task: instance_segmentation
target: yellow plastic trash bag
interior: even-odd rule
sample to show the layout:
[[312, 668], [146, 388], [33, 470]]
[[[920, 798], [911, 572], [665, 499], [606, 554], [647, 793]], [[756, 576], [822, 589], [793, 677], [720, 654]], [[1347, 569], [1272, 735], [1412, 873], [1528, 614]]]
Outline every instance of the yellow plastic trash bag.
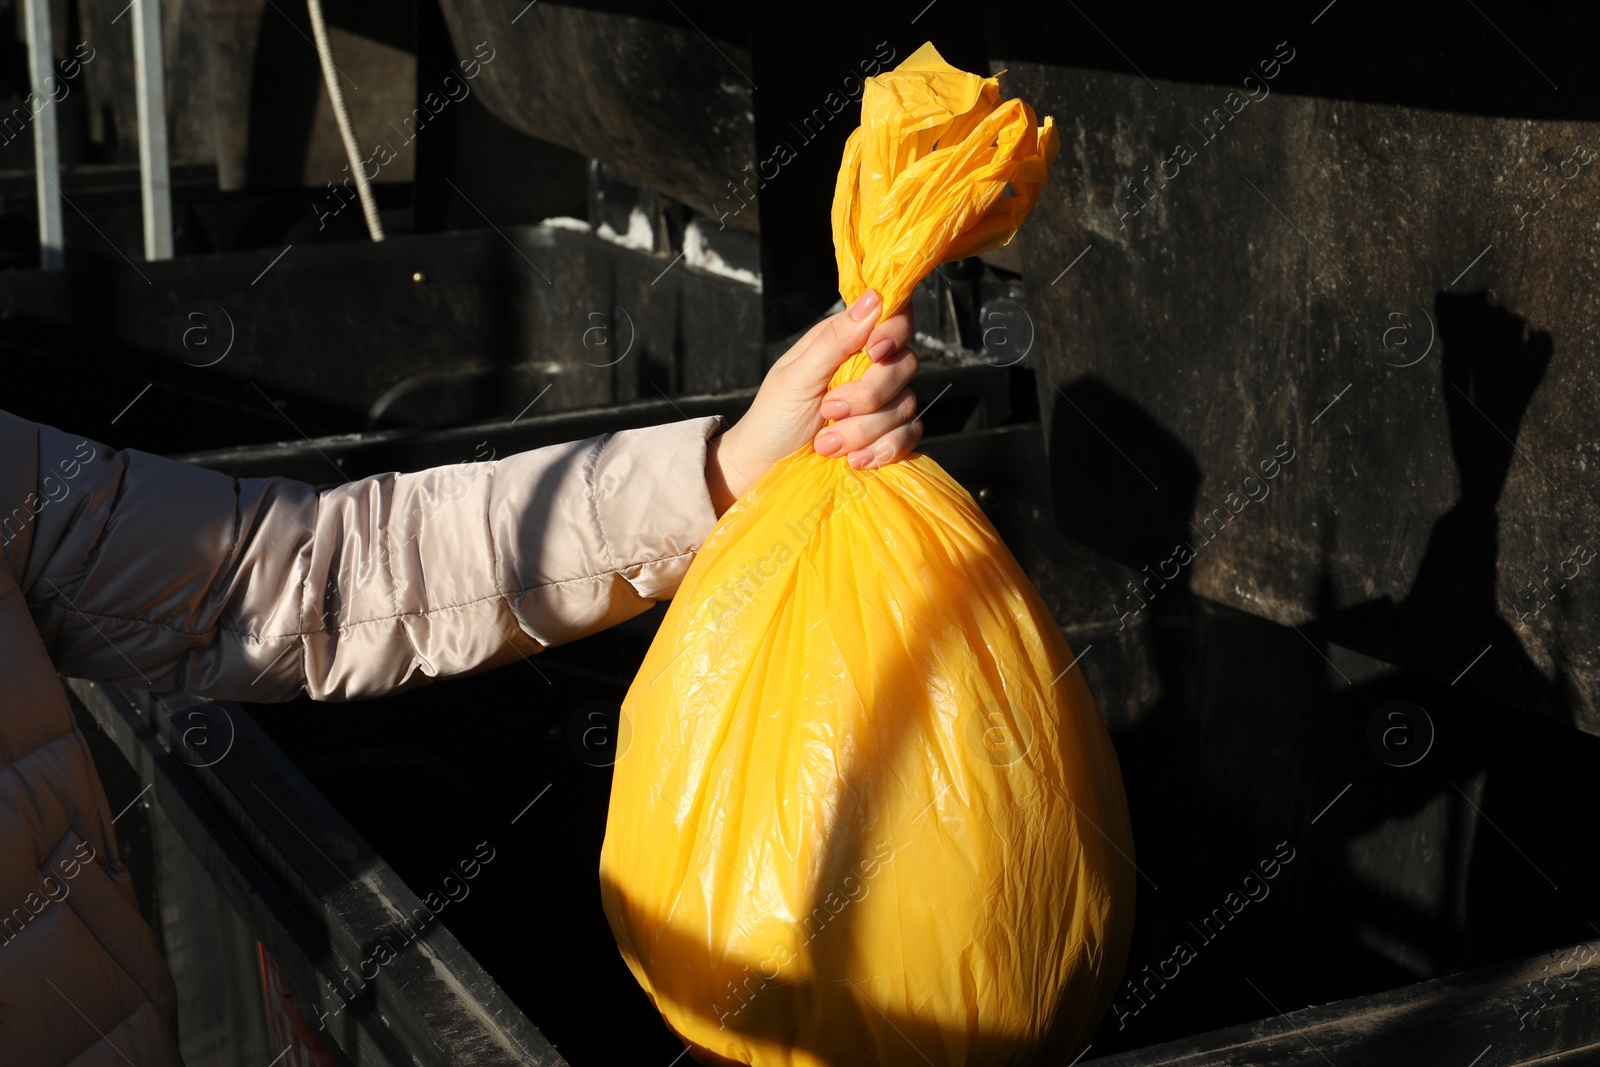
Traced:
[[[1097, 1026], [1125, 966], [1134, 898], [1131, 832], [1117, 759], [1073, 653], [1040, 597], [970, 495], [925, 455], [866, 472], [806, 447], [777, 465], [725, 514], [691, 566], [623, 706], [632, 742], [617, 762], [601, 865], [603, 903], [627, 965], [700, 1063], [798, 1067], [970, 1067], [1030, 1062], [1038, 1051], [1074, 1053]], [[867, 81], [860, 127], [847, 144], [832, 216], [844, 299], [875, 287], [891, 314], [936, 263], [1007, 243], [1035, 201], [1057, 147], [1055, 128], [1019, 101], [1000, 101], [998, 81], [954, 70], [927, 44], [895, 70]], [[860, 374], [869, 363], [863, 353], [846, 363], [837, 380]]]

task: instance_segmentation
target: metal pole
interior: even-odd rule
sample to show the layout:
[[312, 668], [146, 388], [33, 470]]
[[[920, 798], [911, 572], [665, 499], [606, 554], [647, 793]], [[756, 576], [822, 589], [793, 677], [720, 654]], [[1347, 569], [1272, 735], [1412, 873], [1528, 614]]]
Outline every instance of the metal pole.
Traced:
[[49, 0], [23, 0], [31, 91], [25, 103], [32, 113], [35, 156], [35, 180], [38, 210], [38, 225], [41, 267], [58, 268], [64, 263], [64, 236], [57, 125], [53, 97], [45, 85], [45, 79], [52, 75], [54, 61]]
[[145, 259], [151, 261], [171, 259], [173, 255], [170, 178], [167, 123], [165, 107], [163, 43], [160, 0], [134, 0], [134, 41], [138, 134]]

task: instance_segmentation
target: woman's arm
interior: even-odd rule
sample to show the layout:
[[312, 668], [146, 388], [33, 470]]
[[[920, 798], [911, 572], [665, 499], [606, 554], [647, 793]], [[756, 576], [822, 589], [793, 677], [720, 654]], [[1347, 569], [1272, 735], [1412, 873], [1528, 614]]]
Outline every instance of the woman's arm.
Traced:
[[[877, 466], [908, 453], [921, 433], [908, 383], [915, 369], [907, 314], [877, 321], [876, 293], [818, 325], [773, 366], [744, 420], [706, 444], [721, 421], [713, 417], [611, 434], [498, 459], [361, 479], [320, 493], [310, 485], [284, 479], [239, 479], [134, 450], [118, 451], [0, 412], [0, 501], [23, 505], [0, 519], [2, 549], [57, 668], [65, 674], [233, 699], [284, 700], [305, 688], [315, 699], [344, 700], [376, 696], [506, 663], [624, 621], [672, 594], [718, 516], [777, 460], [812, 441], [819, 452]], [[829, 392], [827, 382], [840, 363], [865, 345], [876, 361], [861, 379]]]
[[720, 422], [713, 417], [613, 434], [500, 459], [362, 479], [324, 492], [286, 479], [238, 479], [133, 450], [118, 452], [0, 412], [0, 500], [30, 501], [4, 525], [4, 552], [58, 669], [67, 674], [238, 699], [287, 700], [303, 686], [318, 700], [371, 697], [504, 663], [623, 621], [671, 594], [716, 520], [704, 478], [705, 440]]

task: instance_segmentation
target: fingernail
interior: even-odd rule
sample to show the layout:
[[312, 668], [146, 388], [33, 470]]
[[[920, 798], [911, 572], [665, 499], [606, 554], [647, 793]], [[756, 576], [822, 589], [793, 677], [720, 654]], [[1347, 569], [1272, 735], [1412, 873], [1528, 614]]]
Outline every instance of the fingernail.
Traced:
[[876, 310], [881, 303], [881, 298], [878, 293], [869, 289], [859, 297], [851, 306], [849, 310], [850, 317], [856, 321], [861, 321]]
[[815, 443], [814, 448], [817, 453], [824, 456], [831, 456], [836, 452], [843, 441], [839, 434], [830, 433], [821, 436]]
[[824, 418], [836, 420], [847, 416], [850, 411], [848, 403], [842, 400], [834, 400], [823, 403], [820, 408], [820, 413]]
[[863, 449], [850, 454], [849, 459], [849, 463], [852, 468], [860, 469], [866, 467], [875, 458], [873, 452], [869, 449]]
[[895, 350], [895, 341], [891, 338], [881, 338], [866, 349], [873, 362], [880, 362]]

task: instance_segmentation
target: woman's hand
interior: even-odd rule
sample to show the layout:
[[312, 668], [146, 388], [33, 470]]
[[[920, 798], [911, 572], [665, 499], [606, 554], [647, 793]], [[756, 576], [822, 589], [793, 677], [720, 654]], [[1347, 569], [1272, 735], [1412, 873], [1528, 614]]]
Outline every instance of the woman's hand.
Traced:
[[[816, 324], [769, 370], [748, 412], [740, 421], [708, 442], [706, 475], [712, 501], [719, 516], [774, 464], [810, 442], [820, 456], [844, 456], [853, 468], [879, 468], [907, 456], [921, 439], [922, 423], [914, 420], [917, 400], [908, 386], [917, 368], [917, 356], [906, 345], [913, 333], [909, 309], [874, 325], [882, 298], [871, 289], [845, 310]], [[861, 378], [828, 391], [828, 382], [841, 363], [864, 347], [874, 363]]]

